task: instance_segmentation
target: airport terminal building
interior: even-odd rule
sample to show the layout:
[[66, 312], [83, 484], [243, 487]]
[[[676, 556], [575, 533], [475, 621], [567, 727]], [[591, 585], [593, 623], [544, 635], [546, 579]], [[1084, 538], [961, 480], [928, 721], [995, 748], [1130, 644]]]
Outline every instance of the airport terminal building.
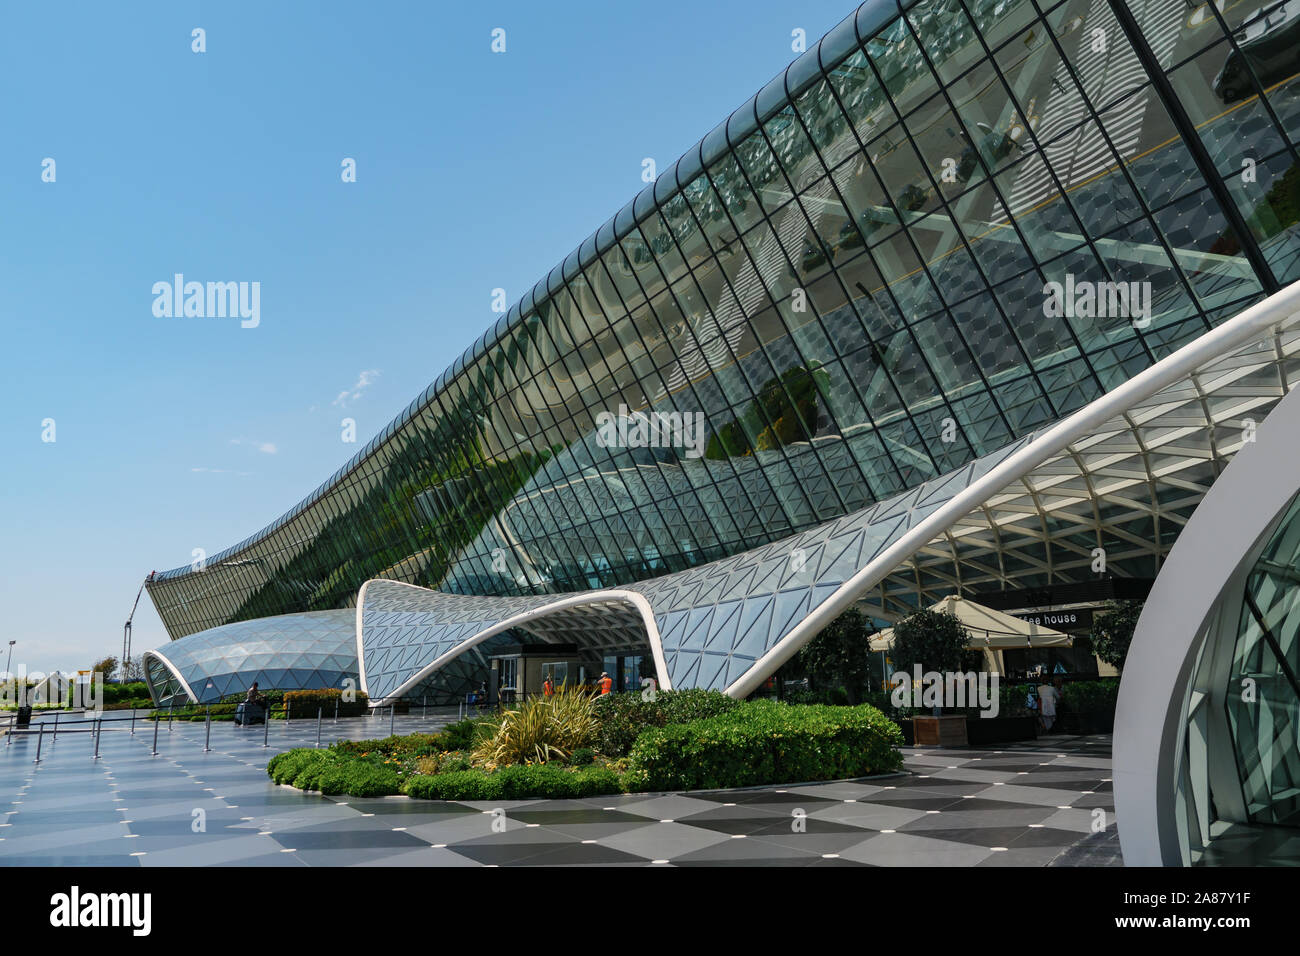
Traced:
[[[1123, 833], [1131, 862], [1195, 862], [1227, 824], [1296, 822], [1299, 625], [1286, 598], [1300, 457], [1269, 445], [1285, 429], [1300, 332], [1300, 102], [1300, 1], [1215, 6], [1177, 0], [869, 0], [709, 133], [554, 268], [363, 450], [289, 513], [204, 563], [153, 575], [146, 587], [174, 642], [145, 656], [155, 698], [209, 700], [248, 686], [321, 687], [354, 675], [372, 700], [455, 699], [485, 678], [506, 647], [549, 643], [632, 686], [649, 673], [662, 685], [752, 693], [828, 622], [854, 604], [885, 623], [956, 592], [1007, 609], [1046, 610], [1151, 590], [1121, 693], [1119, 720], [1135, 713], [1129, 674], [1148, 667], [1170, 681], [1134, 740], [1130, 768], [1153, 755], [1169, 764], [1122, 814], [1149, 814], [1151, 835]], [[1150, 612], [1181, 549], [1200, 567], [1189, 526], [1231, 464], [1274, 481], [1242, 539], [1191, 632], [1159, 632]], [[1268, 685], [1268, 706], [1242, 709], [1224, 700], [1244, 676]], [[1249, 578], [1258, 620], [1233, 586]], [[1126, 766], [1117, 731], [1117, 784]]]

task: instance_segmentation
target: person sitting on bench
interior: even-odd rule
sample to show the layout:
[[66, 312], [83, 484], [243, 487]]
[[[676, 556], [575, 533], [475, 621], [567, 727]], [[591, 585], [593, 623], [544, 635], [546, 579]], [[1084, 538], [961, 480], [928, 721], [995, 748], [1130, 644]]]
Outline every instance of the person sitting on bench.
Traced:
[[266, 700], [258, 691], [259, 684], [255, 681], [248, 691], [244, 702], [239, 705], [235, 717], [235, 724], [242, 725], [253, 722], [259, 722], [265, 718], [265, 708]]

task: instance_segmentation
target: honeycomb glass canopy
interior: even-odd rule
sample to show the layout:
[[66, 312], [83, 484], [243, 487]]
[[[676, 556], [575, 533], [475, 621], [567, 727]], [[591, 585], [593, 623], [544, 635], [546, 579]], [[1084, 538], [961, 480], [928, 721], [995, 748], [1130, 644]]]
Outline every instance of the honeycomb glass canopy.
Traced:
[[202, 703], [214, 703], [227, 695], [245, 692], [256, 681], [261, 690], [343, 688], [347, 679], [357, 688], [358, 664], [354, 611], [335, 610], [291, 614], [229, 624], [172, 642], [143, 654], [146, 679], [156, 702], [163, 704], [186, 699]]

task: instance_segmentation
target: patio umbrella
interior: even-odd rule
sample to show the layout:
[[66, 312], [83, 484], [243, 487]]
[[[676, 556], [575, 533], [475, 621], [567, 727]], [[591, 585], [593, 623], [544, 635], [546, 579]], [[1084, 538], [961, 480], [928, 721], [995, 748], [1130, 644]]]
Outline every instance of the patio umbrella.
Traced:
[[[1073, 646], [1073, 638], [1069, 635], [1044, 626], [1023, 620], [955, 595], [950, 595], [932, 606], [929, 610], [950, 614], [958, 618], [969, 633], [971, 639], [966, 648], [983, 650], [990, 671], [1004, 672], [1000, 651], [1006, 649], [1057, 647]], [[893, 627], [879, 632], [870, 639], [871, 650], [886, 652], [893, 648], [894, 638]]]

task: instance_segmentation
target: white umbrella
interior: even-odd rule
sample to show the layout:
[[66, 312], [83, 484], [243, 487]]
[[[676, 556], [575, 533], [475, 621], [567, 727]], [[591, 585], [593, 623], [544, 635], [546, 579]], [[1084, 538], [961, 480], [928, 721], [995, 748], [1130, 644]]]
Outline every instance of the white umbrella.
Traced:
[[[951, 594], [932, 606], [930, 610], [955, 616], [969, 632], [970, 638], [967, 649], [983, 649], [991, 670], [1002, 671], [999, 650], [1008, 649], [1073, 646], [1073, 639], [1070, 635], [1021, 619]], [[894, 643], [894, 628], [888, 628], [871, 637], [870, 646], [872, 651], [890, 651]]]

